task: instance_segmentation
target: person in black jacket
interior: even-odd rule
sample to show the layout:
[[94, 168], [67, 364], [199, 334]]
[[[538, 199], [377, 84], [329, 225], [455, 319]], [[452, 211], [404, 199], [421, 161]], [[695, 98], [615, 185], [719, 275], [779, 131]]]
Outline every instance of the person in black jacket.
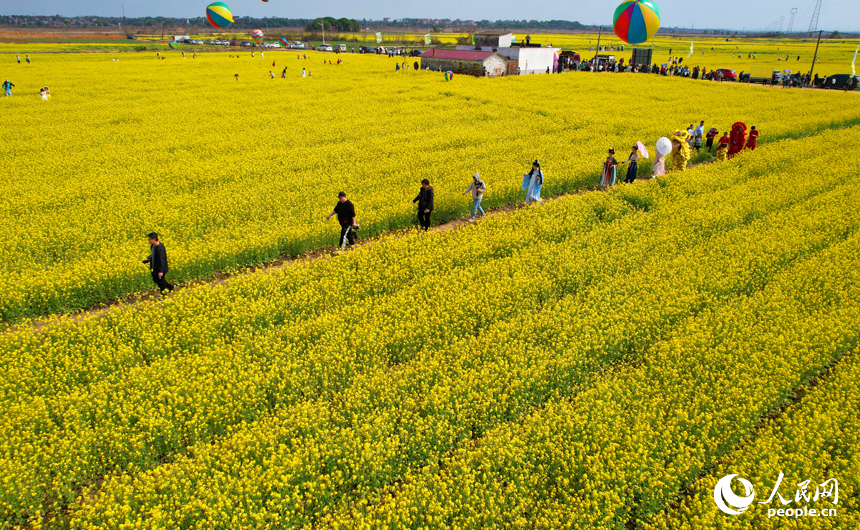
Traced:
[[142, 262], [145, 264], [149, 264], [153, 280], [163, 295], [165, 290], [172, 292], [175, 286], [167, 282], [165, 276], [169, 270], [165, 247], [159, 240], [158, 235], [154, 232], [150, 232], [147, 237], [151, 248], [150, 256]]
[[345, 192], [341, 191], [338, 195], [338, 202], [331, 213], [325, 218], [327, 220], [336, 215], [341, 228], [340, 238], [338, 245], [339, 248], [347, 248], [347, 242], [350, 248], [355, 244], [354, 231], [360, 226], [356, 223], [356, 219], [355, 209], [352, 203], [348, 200]]
[[430, 216], [434, 206], [434, 191], [428, 179], [422, 179], [421, 186], [418, 196], [412, 201], [413, 203], [418, 202], [418, 217], [420, 225], [426, 232], [430, 226]]

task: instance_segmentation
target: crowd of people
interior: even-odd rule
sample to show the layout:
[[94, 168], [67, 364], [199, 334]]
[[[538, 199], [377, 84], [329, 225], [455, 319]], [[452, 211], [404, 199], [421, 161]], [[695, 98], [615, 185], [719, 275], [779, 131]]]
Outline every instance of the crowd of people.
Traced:
[[[658, 140], [651, 178], [666, 174], [665, 158], [671, 156], [670, 171], [685, 171], [694, 149], [699, 154], [704, 146], [708, 153], [716, 153], [717, 161], [722, 162], [745, 150], [755, 150], [760, 133], [755, 126], [750, 127], [748, 134], [746, 123], [737, 122], [717, 140], [718, 131], [716, 127], [711, 127], [705, 133], [705, 122], [701, 121], [699, 125], [695, 127], [691, 124], [687, 130], [677, 130], [668, 141], [669, 152], [663, 153], [667, 148], [663, 148]], [[624, 182], [631, 183], [636, 180], [638, 172], [638, 163], [643, 153], [639, 152], [645, 147], [640, 142], [633, 146], [629, 158], [620, 163], [616, 160], [614, 148], [609, 149], [607, 158], [604, 162], [599, 184], [604, 187], [610, 187], [616, 184], [618, 166], [629, 163]]]
[[[665, 174], [665, 157], [672, 155], [670, 171], [685, 171], [693, 150], [700, 152], [704, 146], [709, 154], [715, 149], [718, 161], [724, 161], [746, 149], [756, 150], [759, 133], [754, 125], [747, 136], [747, 126], [742, 122], [737, 122], [717, 140], [718, 130], [712, 126], [705, 133], [705, 121], [695, 127], [691, 124], [687, 130], [676, 130], [671, 139], [671, 150], [663, 155], [659, 143], [666, 138], [661, 138], [658, 142], [651, 178]], [[616, 185], [618, 166], [629, 163], [623, 183], [631, 184], [637, 179], [639, 163], [642, 157], [649, 155], [644, 151], [644, 145], [640, 142], [632, 146], [629, 156], [620, 164], [615, 157], [615, 148], [609, 149], [600, 174], [599, 186], [610, 187]], [[355, 207], [342, 190], [338, 195], [338, 201], [325, 220], [336, 216], [340, 229], [337, 247], [342, 250], [355, 246], [355, 233], [360, 226], [357, 220]], [[147, 235], [150, 246], [150, 256], [142, 261], [149, 265], [153, 281], [162, 293], [173, 291], [174, 287], [165, 277], [169, 270], [166, 251], [155, 232]], [[541, 191], [546, 179], [539, 160], [534, 160], [529, 171], [523, 175], [522, 187], [525, 205], [542, 204]], [[418, 224], [422, 231], [428, 231], [431, 225], [431, 217], [435, 204], [435, 192], [428, 179], [423, 179], [417, 195], [411, 202], [417, 205]], [[488, 187], [477, 171], [471, 178], [471, 182], [462, 195], [471, 194], [472, 204], [468, 222], [474, 222], [478, 217], [486, 214], [481, 204]]]

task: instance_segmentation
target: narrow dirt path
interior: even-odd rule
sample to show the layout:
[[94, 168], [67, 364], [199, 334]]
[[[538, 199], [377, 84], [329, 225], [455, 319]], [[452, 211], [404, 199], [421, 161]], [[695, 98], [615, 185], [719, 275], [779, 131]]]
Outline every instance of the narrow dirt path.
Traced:
[[[157, 303], [163, 298], [158, 291], [152, 289], [148, 291], [130, 294], [103, 305], [75, 313], [57, 314], [21, 322], [6, 326], [2, 332], [12, 332], [27, 329], [41, 331], [65, 322], [76, 322], [102, 315], [115, 308], [128, 308], [138, 304]], [[334, 245], [313, 250], [294, 257], [283, 256], [259, 266], [250, 266], [234, 272], [221, 272], [205, 278], [177, 284], [175, 290], [166, 297], [170, 297], [180, 292], [205, 286], [214, 286], [226, 283], [229, 279], [255, 273], [268, 273], [279, 270], [297, 263], [308, 262], [337, 255], [338, 250]], [[481, 223], [484, 219], [500, 215], [506, 215], [526, 206], [523, 202], [506, 205], [487, 211], [486, 215], [471, 222], [467, 218], [457, 219], [431, 228], [430, 232], [443, 232], [459, 229], [466, 225]], [[362, 248], [392, 237], [403, 237], [413, 232], [414, 228], [384, 232], [370, 239], [357, 241], [354, 248]], [[608, 190], [600, 186], [593, 186], [542, 199], [546, 201], [552, 201], [564, 197]], [[717, 162], [716, 158], [687, 166], [688, 170], [701, 166]], [[653, 178], [637, 178], [636, 183], [649, 182]]]
[[[157, 303], [163, 298], [171, 297], [182, 291], [207, 286], [222, 285], [232, 278], [255, 273], [270, 273], [298, 263], [307, 262], [337, 255], [338, 247], [330, 246], [309, 251], [295, 257], [283, 256], [259, 266], [250, 266], [234, 272], [221, 272], [205, 278], [177, 284], [174, 292], [164, 297], [155, 289], [137, 293], [133, 293], [103, 305], [74, 313], [52, 315], [7, 326], [3, 332], [10, 332], [26, 329], [44, 330], [63, 322], [75, 322], [102, 315], [115, 308], [126, 308], [145, 303]], [[467, 225], [480, 223], [485, 219], [499, 215], [506, 215], [524, 207], [523, 203], [505, 205], [490, 210], [483, 216], [472, 222], [467, 218], [458, 219], [429, 228], [431, 232], [443, 232], [459, 229]], [[355, 248], [363, 248], [377, 243], [381, 240], [393, 237], [403, 237], [413, 232], [414, 228], [384, 232], [370, 239], [356, 241]], [[559, 195], [543, 198], [544, 201], [553, 201], [565, 196], [580, 195], [594, 191], [604, 191], [605, 189], [597, 186], [573, 191]], [[652, 179], [637, 179], [637, 182], [646, 182]]]

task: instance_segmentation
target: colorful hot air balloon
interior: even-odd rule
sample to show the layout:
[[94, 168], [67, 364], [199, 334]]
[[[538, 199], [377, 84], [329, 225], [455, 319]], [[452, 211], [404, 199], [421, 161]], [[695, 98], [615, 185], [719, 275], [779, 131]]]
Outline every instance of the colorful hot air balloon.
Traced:
[[170, 49], [176, 49], [179, 47], [179, 43], [171, 41], [171, 42], [168, 43]]
[[259, 45], [260, 43], [261, 45], [264, 35], [262, 31], [258, 29], [256, 29], [252, 31], [252, 40]]
[[614, 33], [623, 41], [630, 44], [640, 44], [648, 41], [655, 35], [659, 28], [660, 22], [660, 14], [658, 6], [654, 0], [625, 0], [614, 12]]
[[212, 26], [218, 28], [223, 28], [228, 26], [233, 23], [233, 17], [229, 7], [224, 2], [215, 2], [207, 6], [206, 13], [207, 19]]
[[288, 42], [285, 38], [279, 38], [278, 40], [282, 46], [283, 45], [284, 47], [288, 47], [289, 43]]

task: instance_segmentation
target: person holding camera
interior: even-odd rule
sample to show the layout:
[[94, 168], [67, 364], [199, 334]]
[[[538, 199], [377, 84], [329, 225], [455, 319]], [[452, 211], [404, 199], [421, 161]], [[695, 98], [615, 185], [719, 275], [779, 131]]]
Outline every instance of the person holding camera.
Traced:
[[336, 215], [341, 226], [341, 230], [339, 244], [339, 248], [345, 248], [348, 243], [351, 248], [355, 244], [354, 239], [354, 230], [359, 227], [355, 219], [356, 216], [353, 204], [348, 200], [345, 192], [341, 191], [338, 195], [338, 203], [330, 214], [325, 218], [327, 220]]
[[165, 276], [169, 270], [165, 247], [159, 240], [157, 233], [151, 231], [147, 236], [150, 246], [150, 256], [143, 261], [144, 264], [149, 264], [153, 281], [158, 287], [163, 296], [165, 290], [172, 292], [175, 286], [167, 282]]

